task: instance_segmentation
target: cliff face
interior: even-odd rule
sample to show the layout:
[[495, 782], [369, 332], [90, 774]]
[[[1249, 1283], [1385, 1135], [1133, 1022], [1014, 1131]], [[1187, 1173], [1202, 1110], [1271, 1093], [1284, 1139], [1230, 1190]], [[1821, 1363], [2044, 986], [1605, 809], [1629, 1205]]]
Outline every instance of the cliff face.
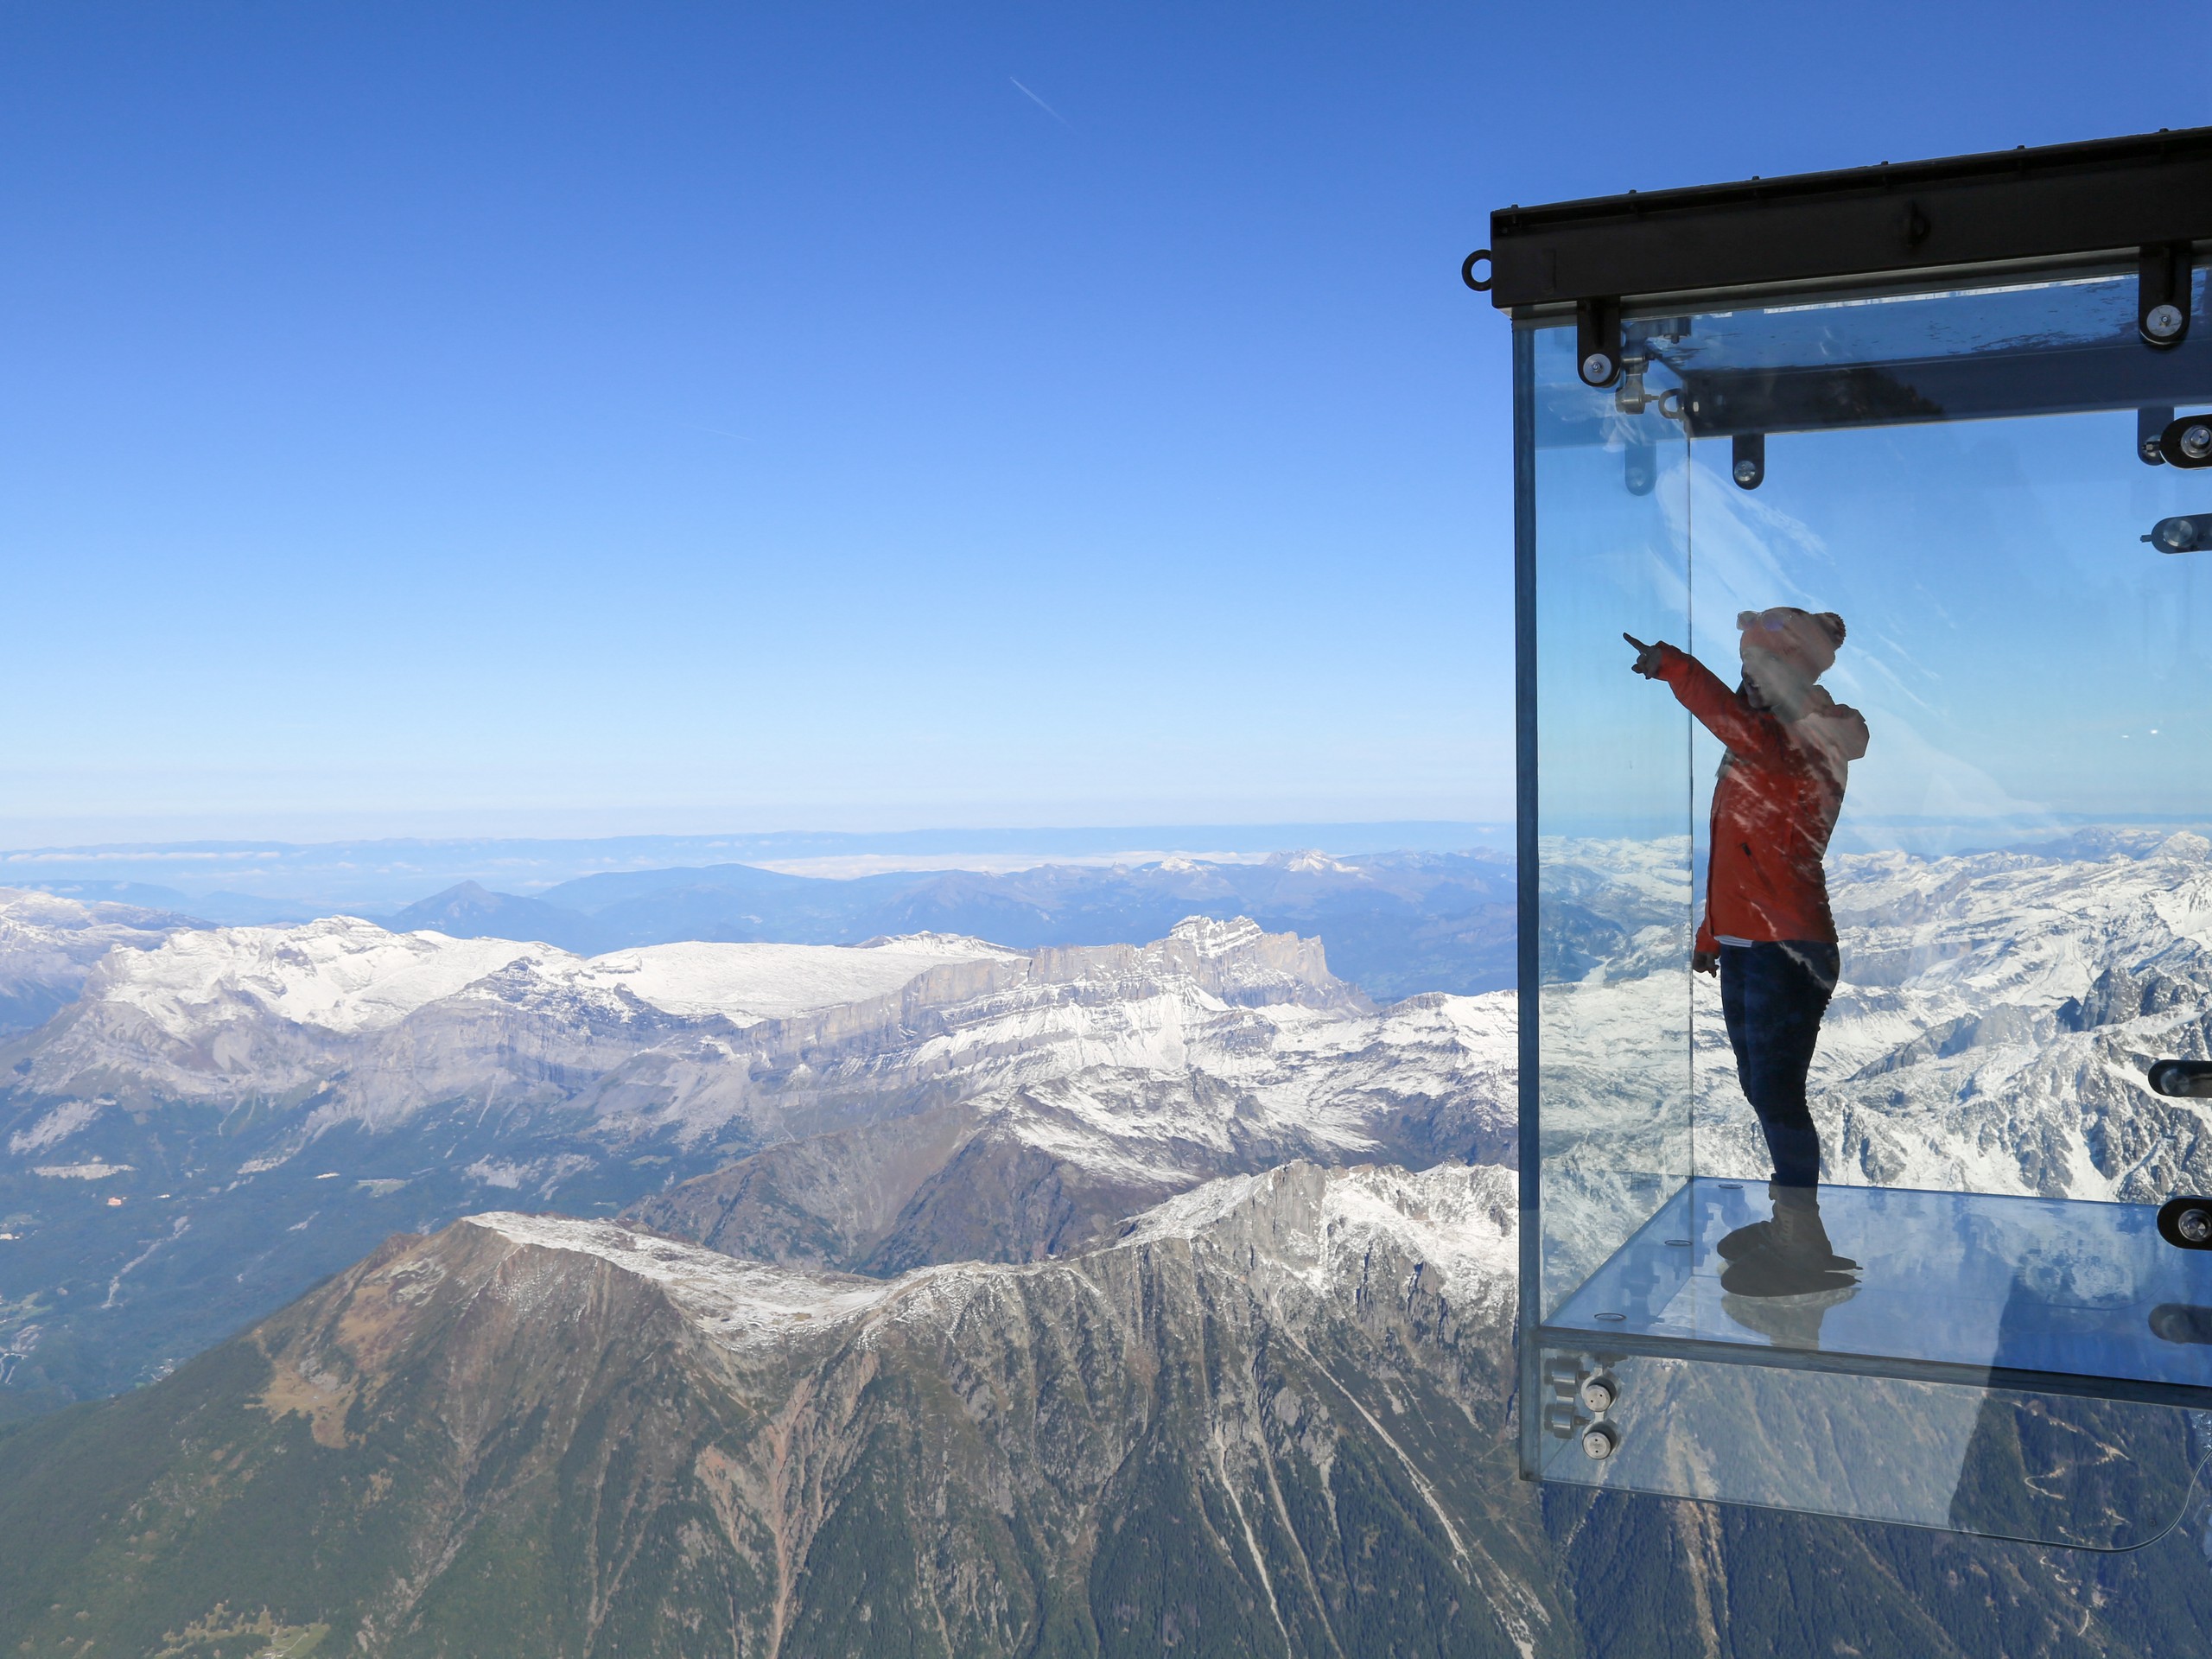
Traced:
[[1300, 1158], [1328, 1164], [1381, 1158], [1422, 1166], [1445, 1158], [1506, 1161], [1512, 1157], [1510, 1011], [1490, 1000], [1421, 998], [1370, 1020], [1243, 1025], [1226, 1018], [1176, 1056], [1151, 1066], [1099, 1063], [1058, 1076], [1040, 1069], [1032, 1080], [856, 1127], [787, 1141], [652, 1195], [628, 1211], [641, 1224], [734, 1255], [879, 1272], [951, 1261], [1026, 1261], [1097, 1242], [1134, 1212], [1215, 1176], [1253, 1173]]

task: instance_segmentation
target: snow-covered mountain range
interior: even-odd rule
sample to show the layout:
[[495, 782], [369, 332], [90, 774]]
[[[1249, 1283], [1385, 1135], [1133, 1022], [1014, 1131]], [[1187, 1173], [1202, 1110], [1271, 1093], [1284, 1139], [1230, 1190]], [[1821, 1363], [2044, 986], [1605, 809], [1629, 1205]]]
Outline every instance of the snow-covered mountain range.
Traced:
[[[49, 987], [81, 970], [77, 1000], [1, 1050], [0, 1371], [67, 1394], [112, 1386], [262, 1311], [400, 1227], [424, 1230], [487, 1206], [612, 1214], [728, 1252], [804, 1268], [885, 1274], [962, 1260], [1027, 1261], [1111, 1240], [1125, 1218], [1200, 1183], [1306, 1159], [1328, 1165], [1513, 1158], [1516, 1021], [1510, 996], [1418, 995], [1379, 1009], [1332, 976], [1315, 941], [1194, 918], [1150, 944], [1013, 950], [976, 939], [923, 933], [849, 947], [682, 943], [582, 957], [541, 944], [391, 931], [353, 918], [279, 928], [193, 929], [149, 912], [116, 917], [36, 896], [10, 900], [10, 963]], [[2148, 1092], [2150, 1059], [2212, 1056], [2212, 846], [2197, 836], [2107, 832], [2049, 847], [1925, 860], [1873, 854], [1834, 861], [1846, 976], [1824, 1030], [1814, 1089], [1836, 1180], [2148, 1200], [2212, 1183], [2212, 1124], [2203, 1106]], [[1691, 893], [1686, 843], [1584, 842], [1554, 861], [1544, 1007], [1548, 1228], [1603, 1256], [1639, 1189], [1690, 1168], [1756, 1179], [1765, 1165], [1733, 1076], [1712, 982], [1683, 971]], [[62, 1344], [98, 1310], [99, 1344]]]
[[768, 1210], [811, 1236], [849, 1216], [843, 1235], [791, 1253], [835, 1265], [1030, 1255], [1093, 1236], [1136, 1207], [1208, 1179], [1310, 1155], [1332, 1162], [1499, 1153], [1510, 1134], [1510, 1006], [1504, 998], [1416, 997], [1382, 1013], [1330, 975], [1317, 943], [1196, 918], [1153, 944], [1012, 951], [977, 940], [919, 935], [854, 947], [682, 943], [582, 958], [543, 945], [388, 931], [344, 917], [296, 927], [178, 931], [154, 950], [111, 953], [66, 1011], [0, 1052], [0, 1351], [13, 1345], [17, 1383], [45, 1375], [30, 1353], [97, 1307], [103, 1339], [172, 1331], [151, 1363], [181, 1356], [185, 1332], [226, 1324], [356, 1256], [378, 1236], [505, 1202], [604, 1214], [690, 1177], [727, 1169], [758, 1198], [766, 1167], [830, 1171], [799, 1202], [789, 1179]]
[[[467, 1598], [475, 1561], [550, 1549], [588, 1513], [613, 1516], [617, 1551], [588, 1570], [596, 1618], [686, 1618], [795, 1652], [865, 1647], [871, 1622], [958, 1628], [975, 1651], [1021, 1651], [1059, 1610], [1156, 1647], [1192, 1617], [1271, 1650], [1332, 1652], [1429, 1630], [1517, 1652], [1582, 1652], [1622, 1566], [1655, 1558], [1656, 1535], [1599, 1548], [1631, 1510], [1592, 1509], [1560, 1554], [1510, 1475], [1505, 1434], [1514, 1281], [1515, 1011], [1510, 996], [1417, 995], [1379, 1008], [1332, 975], [1314, 940], [1193, 918], [1149, 944], [1022, 950], [935, 933], [843, 946], [676, 943], [582, 957], [542, 944], [391, 931], [357, 918], [236, 930], [18, 906], [14, 956], [78, 995], [0, 1060], [0, 1408], [111, 1391], [262, 1320], [160, 1388], [81, 1420], [100, 1446], [149, 1432], [149, 1473], [101, 1490], [133, 1531], [102, 1545], [194, 1563], [159, 1626], [271, 1638], [328, 1621], [366, 1651], [396, 1651]], [[2199, 1106], [2148, 1094], [2148, 1059], [2212, 1055], [2212, 844], [2194, 836], [2115, 836], [2029, 851], [1836, 861], [1846, 968], [1814, 1079], [1834, 1179], [2134, 1198], [2211, 1178]], [[1543, 1005], [1548, 1224], [1555, 1272], [1608, 1249], [1640, 1185], [1684, 1170], [1763, 1173], [1709, 984], [1684, 970], [1691, 893], [1686, 844], [1583, 842], [1556, 863]], [[0, 1444], [20, 1513], [120, 1468], [42, 1427]], [[1834, 1629], [1925, 1611], [1856, 1535], [1839, 1535], [1854, 1586], [1822, 1616]], [[208, 1587], [235, 1561], [284, 1561], [288, 1630], [245, 1629]], [[1676, 1566], [1702, 1585], [1760, 1583], [1796, 1546], [1713, 1533]], [[2138, 1651], [2032, 1573], [1999, 1598], [2098, 1632], [2094, 1651]], [[156, 1618], [133, 1580], [93, 1610], [32, 1594], [29, 1618]], [[354, 1539], [357, 1524], [404, 1549], [346, 1545], [335, 1578], [283, 1554], [289, 1536]], [[1605, 1594], [1554, 1593], [1580, 1550]], [[178, 1423], [225, 1423], [220, 1470]], [[86, 1578], [73, 1542], [24, 1569]], [[243, 1552], [230, 1530], [252, 1516], [276, 1529]], [[1914, 1650], [1966, 1653], [1928, 1627]]]

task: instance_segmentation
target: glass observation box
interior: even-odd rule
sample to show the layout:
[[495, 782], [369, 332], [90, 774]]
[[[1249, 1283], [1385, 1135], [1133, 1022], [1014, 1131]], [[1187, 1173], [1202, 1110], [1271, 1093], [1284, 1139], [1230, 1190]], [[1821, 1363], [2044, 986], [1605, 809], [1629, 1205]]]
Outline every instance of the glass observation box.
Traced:
[[2202, 1503], [2212, 1437], [2212, 129], [2147, 137], [1504, 211], [1464, 275], [1511, 317], [1516, 495], [1521, 889], [1522, 1462], [1541, 1480], [1914, 1524], [2105, 1551], [2143, 1546]]

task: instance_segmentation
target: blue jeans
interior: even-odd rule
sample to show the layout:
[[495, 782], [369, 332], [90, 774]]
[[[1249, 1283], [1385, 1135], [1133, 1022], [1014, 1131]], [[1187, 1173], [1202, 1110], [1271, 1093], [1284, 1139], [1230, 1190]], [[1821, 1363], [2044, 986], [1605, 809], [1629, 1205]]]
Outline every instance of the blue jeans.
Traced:
[[1811, 1188], [1818, 1184], [1821, 1159], [1819, 1141], [1807, 1104], [1806, 1084], [1823, 1014], [1840, 974], [1838, 947], [1825, 942], [1794, 941], [1721, 946], [1719, 976], [1724, 1014], [1743, 1090], [1759, 1121], [1774, 1162], [1776, 1185]]

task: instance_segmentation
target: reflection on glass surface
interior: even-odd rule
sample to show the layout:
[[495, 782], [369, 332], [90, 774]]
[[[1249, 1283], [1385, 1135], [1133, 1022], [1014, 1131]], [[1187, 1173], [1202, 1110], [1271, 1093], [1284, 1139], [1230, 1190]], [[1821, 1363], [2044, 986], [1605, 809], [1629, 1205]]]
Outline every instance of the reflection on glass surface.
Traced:
[[[1651, 1462], [1604, 1461], [1605, 1483], [2044, 1538], [2094, 1529], [2078, 1518], [2012, 1526], [2017, 1496], [1974, 1470], [2041, 1467], [2028, 1397], [2113, 1411], [2150, 1460], [2130, 1485], [2055, 1464], [2033, 1478], [2081, 1508], [2148, 1524], [2190, 1458], [2173, 1426], [2212, 1401], [2212, 1253], [2174, 1249], [2152, 1224], [2159, 1204], [2212, 1188], [2212, 1102], [2152, 1093], [2153, 1062], [2212, 1058], [2212, 565], [2144, 540], [2160, 520], [2212, 512], [2212, 473], [2145, 462], [2140, 432], [2212, 400], [2212, 320], [2175, 352], [2152, 353], [2136, 336], [2133, 274], [2078, 270], [1978, 288], [1845, 295], [1632, 321], [1637, 386], [1593, 392], [1574, 377], [1573, 327], [1539, 326], [1521, 360], [1534, 419], [1541, 983], [1538, 988], [1541, 1318], [1548, 1338], [1665, 1375], [1661, 1397], [1694, 1404]], [[1713, 1445], [1732, 1412], [1831, 1440], [1835, 1468]], [[1942, 1479], [1876, 1433], [1903, 1402], [1928, 1414], [1924, 1433], [1956, 1453]], [[1761, 682], [1763, 639], [1796, 674]], [[1693, 962], [1730, 956], [1719, 982]]]
[[[1956, 1366], [1963, 1381], [1990, 1368], [2194, 1385], [2204, 1381], [2212, 1355], [2164, 1333], [2152, 1316], [2163, 1306], [2212, 1306], [2212, 1253], [2176, 1250], [2158, 1238], [2148, 1207], [1979, 1194], [1832, 1185], [1825, 1194], [1827, 1217], [1839, 1251], [1863, 1264], [1845, 1296], [1738, 1297], [1725, 1287], [1719, 1241], [1767, 1209], [1762, 1188], [1702, 1176], [1684, 1187], [1550, 1318], [1551, 1327], [1605, 1336], [1657, 1336], [1702, 1342], [1792, 1347]], [[1821, 1308], [1818, 1322], [1775, 1322], [1767, 1307]]]

